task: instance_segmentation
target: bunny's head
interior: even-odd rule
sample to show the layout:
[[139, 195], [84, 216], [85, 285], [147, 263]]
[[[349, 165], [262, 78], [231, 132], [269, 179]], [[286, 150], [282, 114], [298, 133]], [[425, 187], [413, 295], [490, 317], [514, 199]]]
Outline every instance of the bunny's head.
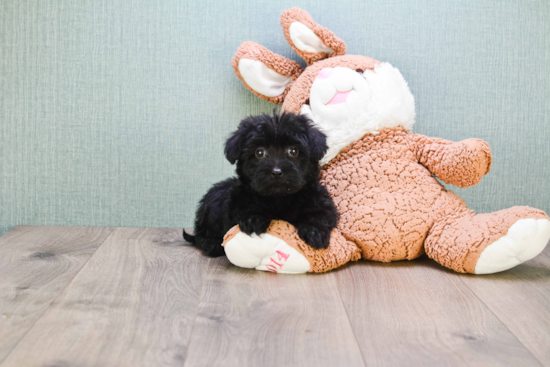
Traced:
[[414, 99], [404, 79], [398, 70], [389, 64], [380, 62], [369, 57], [356, 55], [346, 55], [346, 44], [329, 30], [318, 25], [307, 12], [297, 8], [293, 8], [282, 12], [281, 23], [285, 37], [295, 52], [307, 62], [305, 71], [295, 62], [274, 53], [262, 46], [253, 42], [243, 42], [231, 62], [236, 74], [247, 88], [260, 98], [275, 104], [283, 104], [282, 111], [305, 114], [327, 135], [328, 151], [320, 162], [325, 165], [344, 148], [368, 133], [375, 134], [381, 129], [398, 126], [410, 129], [415, 122], [415, 112]]

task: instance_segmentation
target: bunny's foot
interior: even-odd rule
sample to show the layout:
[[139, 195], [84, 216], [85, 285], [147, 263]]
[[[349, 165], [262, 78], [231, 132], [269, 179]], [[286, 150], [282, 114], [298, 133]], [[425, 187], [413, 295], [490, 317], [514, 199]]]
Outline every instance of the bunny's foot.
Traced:
[[550, 221], [547, 219], [540, 219], [528, 218], [518, 220], [508, 229], [507, 234], [497, 240], [485, 248], [477, 261], [475, 268], [475, 274], [489, 274], [503, 271], [514, 267], [533, 258], [542, 252], [550, 239]]
[[249, 236], [242, 232], [238, 232], [233, 238], [226, 242], [224, 246], [226, 255], [231, 263], [242, 268], [247, 268], [278, 273], [294, 274], [307, 273], [310, 269], [310, 264], [304, 255], [300, 253], [281, 239], [270, 234], [266, 233], [259, 235], [253, 234]]
[[325, 249], [315, 249], [307, 245], [300, 237], [295, 227], [285, 221], [275, 220], [270, 225], [266, 232], [260, 235], [249, 236], [239, 230], [239, 225], [229, 230], [225, 236], [223, 245], [227, 256], [230, 262], [239, 267], [248, 268], [279, 273], [296, 274], [311, 272], [315, 273], [326, 272], [341, 266], [350, 261], [357, 261], [361, 256], [361, 251], [353, 242], [349, 241], [335, 228], [331, 233], [329, 247]]
[[456, 215], [449, 211], [450, 215], [439, 220], [432, 228], [425, 242], [426, 254], [444, 266], [459, 272], [475, 274], [489, 274], [507, 270], [533, 258], [540, 254], [550, 239], [550, 219], [543, 211], [528, 207], [514, 207], [491, 213], [474, 215], [473, 211], [465, 210]]

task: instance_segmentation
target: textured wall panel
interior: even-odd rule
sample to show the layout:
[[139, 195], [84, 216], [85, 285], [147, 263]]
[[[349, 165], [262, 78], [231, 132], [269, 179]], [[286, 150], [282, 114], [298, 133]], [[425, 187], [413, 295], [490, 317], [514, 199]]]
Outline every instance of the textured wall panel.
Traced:
[[495, 155], [492, 172], [475, 188], [457, 191], [471, 207], [483, 213], [515, 205], [531, 205], [550, 212], [550, 7], [547, 1], [338, 1], [156, 1], [59, 0], [54, 2], [8, 1], [0, 1], [0, 153], [0, 234], [15, 224], [46, 224], [172, 227], [191, 226], [196, 203], [211, 184], [232, 174], [232, 167], [224, 160], [222, 142], [243, 116], [271, 111], [271, 105], [252, 96], [233, 74], [229, 61], [241, 41], [253, 40], [284, 56], [297, 59], [283, 37], [278, 20], [281, 11], [292, 6], [301, 7], [347, 42], [349, 53], [364, 54], [393, 64], [401, 70], [417, 100], [418, 121], [414, 132], [455, 140], [476, 136], [489, 142]]

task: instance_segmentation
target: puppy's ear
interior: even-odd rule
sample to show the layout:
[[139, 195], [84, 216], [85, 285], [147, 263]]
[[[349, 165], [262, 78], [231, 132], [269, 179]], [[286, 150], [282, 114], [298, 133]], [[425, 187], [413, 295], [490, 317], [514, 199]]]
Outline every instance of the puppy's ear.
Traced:
[[241, 145], [243, 141], [243, 132], [239, 128], [226, 140], [224, 152], [227, 159], [231, 164], [235, 164], [235, 162], [239, 159], [241, 152]]
[[326, 135], [319, 130], [310, 123], [309, 126], [308, 143], [310, 152], [310, 156], [312, 160], [319, 161], [323, 158], [326, 153], [328, 149]]

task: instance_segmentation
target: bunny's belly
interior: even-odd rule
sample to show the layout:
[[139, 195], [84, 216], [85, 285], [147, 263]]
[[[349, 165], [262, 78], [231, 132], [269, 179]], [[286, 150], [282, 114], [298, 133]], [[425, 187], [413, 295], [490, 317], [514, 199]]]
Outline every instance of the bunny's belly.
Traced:
[[333, 198], [340, 214], [338, 228], [347, 239], [355, 242], [362, 251], [362, 258], [385, 262], [416, 258], [424, 254], [424, 241], [438, 214], [443, 207], [448, 207], [451, 201], [453, 207], [462, 207], [462, 201], [453, 193], [448, 191], [432, 176], [431, 172], [415, 160], [413, 154], [401, 140], [392, 140], [365, 145], [359, 149], [346, 151], [337, 160], [326, 166], [322, 175], [322, 181]]

